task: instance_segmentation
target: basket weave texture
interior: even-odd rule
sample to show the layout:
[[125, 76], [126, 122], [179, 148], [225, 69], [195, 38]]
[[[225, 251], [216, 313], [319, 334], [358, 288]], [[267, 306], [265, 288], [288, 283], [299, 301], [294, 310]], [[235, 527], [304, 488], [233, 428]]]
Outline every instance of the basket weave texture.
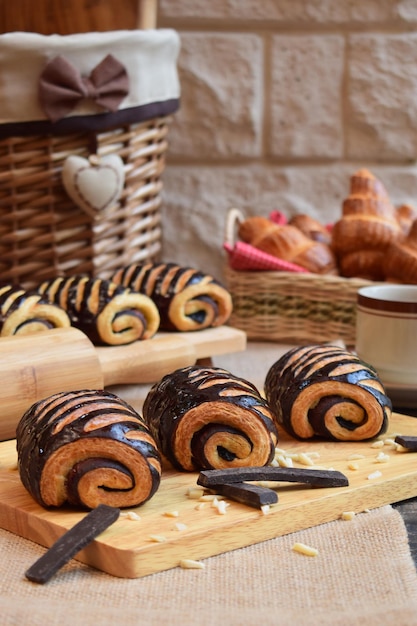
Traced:
[[118, 154], [124, 162], [125, 182], [122, 194], [116, 205], [94, 218], [75, 205], [67, 195], [61, 181], [62, 166], [67, 156], [76, 155], [87, 158], [91, 152], [90, 137], [86, 132], [61, 136], [40, 136], [10, 137], [0, 141], [0, 281], [20, 284], [26, 288], [36, 287], [41, 281], [60, 275], [83, 273], [107, 278], [119, 267], [132, 262], [153, 261], [158, 259], [161, 246], [160, 212], [162, 183], [161, 178], [165, 165], [166, 138], [171, 117], [167, 116], [94, 134], [95, 150], [98, 156]]
[[[229, 322], [233, 326], [245, 331], [249, 339], [306, 345], [313, 343], [321, 343], [340, 340], [350, 347], [355, 344], [357, 290], [376, 283], [364, 279], [280, 271], [237, 271], [227, 265], [224, 270], [226, 286], [231, 294], [233, 302], [233, 312]], [[229, 215], [226, 230], [226, 242], [233, 247], [234, 223], [239, 217], [239, 213], [233, 208]]]

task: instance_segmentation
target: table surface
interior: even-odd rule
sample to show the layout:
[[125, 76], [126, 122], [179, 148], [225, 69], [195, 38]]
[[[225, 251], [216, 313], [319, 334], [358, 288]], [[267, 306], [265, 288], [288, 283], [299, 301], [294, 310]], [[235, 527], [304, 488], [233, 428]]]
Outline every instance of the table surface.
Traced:
[[[409, 540], [411, 554], [417, 569], [417, 497], [408, 500], [396, 503], [393, 506], [401, 515], [406, 526]], [[415, 407], [406, 408], [402, 407], [398, 408], [394, 406], [394, 410], [397, 410], [397, 412], [412, 416], [417, 419], [417, 408]]]
[[[275, 626], [278, 614], [280, 623], [310, 626], [312, 611], [322, 626], [353, 623], [371, 626], [389, 626], [393, 623], [417, 626], [417, 498], [357, 515], [351, 523], [338, 520], [207, 559], [203, 569], [185, 570], [179, 567], [154, 575], [132, 580], [113, 577], [73, 560], [46, 585], [36, 585], [25, 580], [23, 573], [43, 551], [42, 547], [4, 531], [0, 533], [0, 608], [2, 624], [49, 624], [53, 626], [70, 626], [74, 623], [92, 626], [100, 622], [104, 626], [122, 621], [125, 626], [136, 626], [139, 614], [149, 626], [157, 626], [164, 620], [175, 626], [186, 626], [196, 623], [209, 626], [220, 622], [245, 626], [261, 621], [266, 626]], [[213, 363], [251, 381], [261, 389], [268, 369], [290, 346], [250, 342], [246, 352], [213, 357]], [[110, 388], [140, 411], [149, 389], [149, 385], [127, 385]], [[297, 540], [319, 548], [319, 558], [313, 559], [292, 552], [293, 542]], [[411, 411], [400, 410], [408, 416]]]
[[407, 530], [411, 554], [417, 569], [417, 498], [412, 498], [412, 499], [394, 504], [393, 506], [401, 515], [405, 523]]

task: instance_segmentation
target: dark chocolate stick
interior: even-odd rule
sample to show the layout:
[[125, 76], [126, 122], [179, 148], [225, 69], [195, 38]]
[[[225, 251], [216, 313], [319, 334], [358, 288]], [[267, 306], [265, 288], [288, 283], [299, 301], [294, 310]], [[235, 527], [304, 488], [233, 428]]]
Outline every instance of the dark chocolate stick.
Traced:
[[80, 551], [112, 524], [117, 520], [120, 514], [120, 509], [101, 504], [96, 508], [89, 512], [81, 521], [76, 524], [55, 542], [42, 557], [41, 557], [26, 571], [25, 575], [30, 581], [42, 584], [46, 583], [56, 572]]
[[267, 488], [242, 482], [242, 483], [225, 484], [212, 485], [210, 489], [214, 490], [217, 494], [222, 495], [246, 505], [256, 508], [260, 508], [265, 505], [274, 504], [278, 502], [278, 495], [274, 490]]
[[301, 468], [288, 468], [280, 467], [267, 466], [263, 467], [251, 467], [205, 470], [201, 471], [197, 480], [198, 484], [205, 487], [212, 488], [212, 485], [226, 484], [247, 481], [263, 481], [294, 482], [310, 484], [314, 486], [327, 487], [335, 487], [346, 486], [349, 484], [348, 479], [343, 473], [335, 470], [324, 470]]
[[395, 437], [395, 442], [399, 443], [401, 445], [409, 450], [413, 451], [417, 451], [417, 436], [399, 435]]

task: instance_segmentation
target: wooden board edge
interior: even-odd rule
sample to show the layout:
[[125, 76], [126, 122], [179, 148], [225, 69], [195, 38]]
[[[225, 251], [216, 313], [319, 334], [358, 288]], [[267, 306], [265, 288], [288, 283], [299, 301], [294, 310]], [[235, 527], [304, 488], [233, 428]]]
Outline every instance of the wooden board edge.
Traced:
[[[103, 559], [103, 545], [106, 541], [106, 533], [110, 533], [111, 529], [107, 530], [76, 556], [76, 560], [118, 578], [136, 579], [178, 567], [182, 559], [202, 560], [286, 535], [331, 522], [340, 519], [340, 523], [345, 523], [341, 518], [342, 512], [349, 511], [360, 514], [379, 507], [392, 504], [398, 499], [400, 485], [402, 498], [406, 499], [417, 495], [415, 472], [406, 477], [395, 477], [384, 483], [369, 485], [369, 498], [364, 497], [359, 503], [355, 494], [361, 488], [340, 488], [340, 492], [329, 497], [324, 493], [321, 499], [292, 507], [284, 508], [279, 512], [280, 518], [279, 533], [274, 519], [278, 511], [271, 515], [256, 511], [251, 519], [231, 520], [230, 524], [207, 529], [211, 541], [204, 540], [200, 533], [188, 534], [183, 538], [179, 535], [175, 540], [157, 544], [150, 542], [149, 548], [127, 549], [105, 544], [106, 555]], [[51, 522], [44, 522], [43, 526], [49, 533], [51, 540], [47, 547], [41, 537], [38, 541], [28, 532], [22, 532], [21, 536], [47, 548], [66, 530], [58, 525], [54, 525], [54, 533], [51, 534]], [[26, 517], [26, 524], [20, 524], [21, 528], [31, 528], [30, 520], [31, 514], [26, 512], [20, 512], [20, 516]], [[8, 529], [0, 517], [0, 525], [7, 530], [14, 532], [11, 525]], [[37, 519], [37, 525], [42, 527], [42, 520]], [[258, 530], [261, 522], [263, 531]], [[314, 523], [310, 522], [313, 515]], [[391, 487], [388, 491], [387, 484]]]

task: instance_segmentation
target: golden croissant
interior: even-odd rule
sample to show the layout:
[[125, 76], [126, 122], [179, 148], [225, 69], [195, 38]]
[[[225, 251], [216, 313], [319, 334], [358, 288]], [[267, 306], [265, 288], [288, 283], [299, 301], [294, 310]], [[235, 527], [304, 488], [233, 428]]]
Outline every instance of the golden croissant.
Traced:
[[342, 208], [343, 215], [348, 215], [360, 213], [364, 213], [370, 215], [377, 215], [392, 218], [395, 216], [395, 210], [391, 202], [388, 194], [382, 182], [369, 171], [366, 169], [361, 169], [354, 173], [350, 179], [350, 192], [347, 198], [343, 201]]
[[417, 218], [417, 208], [409, 204], [402, 204], [396, 208], [396, 216], [403, 235], [406, 236], [409, 234], [411, 227], [413, 223]]
[[331, 233], [326, 226], [314, 218], [306, 214], [298, 213], [293, 216], [289, 219], [288, 224], [297, 228], [313, 241], [317, 241], [331, 246]]
[[297, 228], [289, 224], [279, 225], [268, 219], [261, 216], [254, 216], [246, 219], [239, 225], [238, 234], [243, 241], [271, 255], [300, 266], [313, 273], [322, 274], [337, 274], [335, 257], [330, 247], [323, 243], [312, 240]]
[[412, 225], [407, 236], [404, 239], [393, 242], [388, 248], [384, 257], [384, 271], [387, 278], [390, 282], [406, 283], [411, 284], [417, 284], [417, 220], [415, 220]]
[[[381, 181], [366, 169], [362, 169], [351, 175], [350, 186], [350, 193], [343, 203], [342, 216], [334, 225], [332, 231], [332, 246], [337, 256], [341, 276], [355, 276], [375, 280], [384, 280], [384, 273], [382, 263], [383, 254], [390, 244], [401, 236], [401, 230], [396, 212]], [[354, 259], [354, 254], [361, 253], [366, 250], [366, 256], [360, 261]], [[378, 254], [369, 254], [373, 250]], [[346, 259], [347, 254], [351, 257]]]

